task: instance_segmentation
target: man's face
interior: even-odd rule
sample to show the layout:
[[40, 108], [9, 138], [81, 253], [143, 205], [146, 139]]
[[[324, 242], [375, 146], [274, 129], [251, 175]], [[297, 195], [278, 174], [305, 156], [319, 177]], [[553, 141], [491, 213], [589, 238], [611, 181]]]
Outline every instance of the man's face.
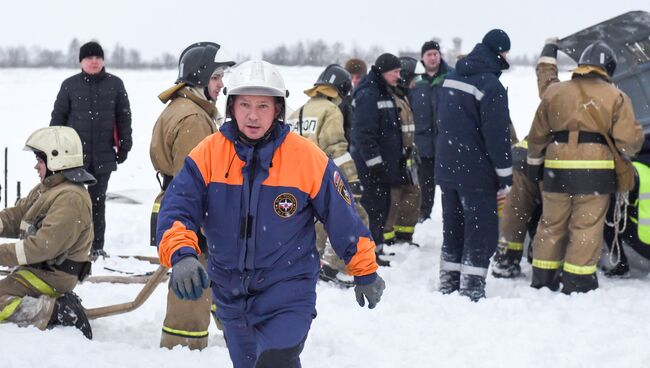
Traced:
[[387, 72], [382, 73], [382, 76], [387, 83], [391, 86], [393, 87], [397, 86], [397, 84], [400, 78], [400, 74], [401, 68], [396, 68], [398, 69], [394, 69]]
[[214, 73], [211, 77], [208, 84], [208, 90], [210, 97], [213, 101], [216, 101], [221, 91], [224, 86], [223, 79], [224, 75], [223, 71], [218, 73]]
[[36, 158], [37, 162], [35, 166], [34, 167], [36, 170], [42, 183], [46, 176], [47, 168], [46, 163], [41, 159], [40, 158]]
[[351, 80], [353, 88], [357, 88], [356, 87], [361, 80], [362, 79], [362, 75], [360, 74], [351, 74]]
[[510, 51], [503, 51], [498, 54], [503, 58], [503, 59], [507, 61], [507, 56], [509, 52]]
[[441, 60], [441, 55], [439, 51], [440, 50], [432, 49], [426, 51], [422, 56], [422, 61], [424, 66], [427, 73], [434, 73], [438, 72]]
[[235, 96], [231, 111], [238, 125], [239, 130], [248, 138], [252, 140], [258, 139], [264, 136], [281, 110], [281, 105], [275, 103], [275, 99], [271, 96], [262, 96], [242, 95], [240, 96]]
[[97, 74], [101, 71], [104, 66], [104, 59], [100, 57], [96, 56], [89, 56], [81, 60], [81, 66], [83, 71], [88, 74], [92, 75]]

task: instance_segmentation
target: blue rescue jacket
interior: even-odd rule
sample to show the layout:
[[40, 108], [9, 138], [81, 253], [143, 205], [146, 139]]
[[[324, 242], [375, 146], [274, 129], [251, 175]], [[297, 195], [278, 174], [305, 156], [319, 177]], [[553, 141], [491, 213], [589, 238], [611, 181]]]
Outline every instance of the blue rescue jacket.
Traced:
[[375, 245], [368, 230], [357, 215], [347, 184], [335, 165], [316, 145], [294, 133], [283, 123], [276, 121], [268, 138], [254, 146], [239, 141], [236, 123], [230, 120], [216, 133], [205, 138], [188, 156], [181, 171], [174, 177], [162, 201], [158, 219], [157, 238], [161, 263], [170, 267], [185, 256], [196, 256], [199, 251], [195, 233], [201, 229], [207, 240], [209, 259], [207, 268], [219, 317], [225, 324], [254, 325], [286, 310], [305, 315], [315, 315], [315, 286], [320, 263], [315, 244], [314, 217], [324, 224], [333, 248], [344, 261], [357, 283], [370, 283], [376, 278]]
[[471, 53], [464, 59], [457, 63], [456, 70], [448, 74], [439, 93], [438, 98], [435, 179], [437, 185], [458, 189], [495, 191], [500, 187], [512, 184], [511, 148], [509, 130], [509, 116], [507, 92], [498, 79], [502, 70], [508, 68], [507, 62], [482, 44], [477, 44]]

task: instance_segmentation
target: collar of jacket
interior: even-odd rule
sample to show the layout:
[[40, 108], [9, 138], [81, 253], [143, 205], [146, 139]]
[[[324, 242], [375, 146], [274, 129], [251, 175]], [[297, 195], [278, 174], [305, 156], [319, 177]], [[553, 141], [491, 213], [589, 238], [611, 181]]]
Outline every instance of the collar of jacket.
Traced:
[[105, 78], [106, 76], [105, 67], [103, 67], [99, 73], [95, 74], [89, 74], [82, 70], [81, 73], [83, 80], [87, 82], [96, 82], [101, 80]]
[[[224, 136], [226, 138], [234, 144], [236, 153], [243, 162], [248, 162], [253, 150], [257, 150], [261, 152], [270, 152], [269, 157], [259, 157], [263, 160], [267, 158], [269, 163], [275, 151], [284, 141], [290, 130], [289, 126], [279, 120], [275, 120], [272, 125], [272, 130], [268, 136], [254, 145], [249, 144], [238, 138], [240, 134], [238, 129], [237, 124], [234, 120], [228, 120], [221, 126], [220, 131]], [[268, 147], [272, 148], [269, 151]]]
[[309, 97], [315, 97], [319, 95], [319, 94], [326, 97], [333, 98], [338, 98], [338, 92], [333, 86], [329, 85], [315, 85], [315, 86], [304, 91], [305, 94]]
[[580, 76], [586, 76], [590, 74], [594, 75], [603, 79], [606, 81], [611, 83], [611, 80], [609, 76], [606, 71], [601, 68], [595, 66], [589, 65], [582, 65], [577, 67], [577, 68], [573, 70], [572, 78]]
[[456, 68], [456, 72], [460, 75], [468, 76], [469, 75], [483, 73], [494, 73], [498, 78], [501, 74], [501, 71], [509, 68], [509, 65], [507, 61], [499, 55], [493, 52], [483, 44], [479, 43], [474, 48], [468, 55], [457, 63]]
[[386, 82], [377, 68], [373, 64], [370, 71], [367, 76], [363, 78], [359, 85], [355, 88], [354, 92], [355, 96], [359, 90], [360, 91], [366, 88], [369, 88], [373, 86], [379, 90], [381, 94], [387, 95], [391, 95], [391, 88]]
[[176, 92], [185, 87], [187, 85], [183, 82], [178, 82], [158, 95], [159, 100], [164, 104], [165, 104], [175, 96]]
[[217, 114], [216, 103], [215, 101], [209, 101], [206, 99], [202, 88], [192, 87], [186, 87], [179, 90], [175, 93], [175, 97], [183, 97], [189, 99], [198, 105], [210, 115], [211, 117], [216, 118]]
[[66, 180], [62, 173], [58, 172], [57, 172], [45, 178], [41, 184], [41, 189], [40, 191], [41, 193], [56, 186], [60, 184]]
[[450, 68], [445, 60], [441, 59], [438, 71], [434, 75], [430, 75], [426, 73], [422, 74], [422, 80], [418, 83], [425, 83], [430, 85], [434, 85], [439, 81], [446, 76], [446, 75], [450, 70]]

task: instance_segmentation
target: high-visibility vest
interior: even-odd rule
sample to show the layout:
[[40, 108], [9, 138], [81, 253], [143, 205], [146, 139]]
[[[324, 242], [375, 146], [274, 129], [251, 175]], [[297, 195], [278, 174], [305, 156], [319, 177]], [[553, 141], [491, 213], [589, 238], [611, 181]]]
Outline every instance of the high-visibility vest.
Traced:
[[638, 219], [631, 217], [629, 218], [638, 225], [638, 237], [643, 243], [650, 244], [650, 167], [638, 162], [632, 162], [638, 174], [639, 179], [638, 200], [633, 204], [637, 209]]

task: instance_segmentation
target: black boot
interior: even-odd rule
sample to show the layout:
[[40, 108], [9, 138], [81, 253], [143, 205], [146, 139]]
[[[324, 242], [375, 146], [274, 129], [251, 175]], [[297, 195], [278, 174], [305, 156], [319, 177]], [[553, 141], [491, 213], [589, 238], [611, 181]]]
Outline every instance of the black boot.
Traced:
[[585, 293], [598, 288], [598, 282], [597, 277], [595, 273], [586, 275], [582, 275], [574, 274], [564, 271], [561, 276], [563, 287], [561, 292], [568, 295], [575, 292], [580, 293]]
[[497, 278], [515, 278], [521, 276], [520, 258], [521, 260], [521, 251], [517, 251], [507, 250], [503, 253], [499, 249], [494, 256], [492, 262], [492, 275]]
[[319, 279], [326, 282], [332, 283], [337, 286], [344, 288], [350, 288], [355, 286], [355, 282], [348, 280], [344, 280], [338, 277], [340, 274], [340, 272], [333, 268], [326, 265], [324, 263], [319, 272]]
[[440, 282], [439, 291], [443, 294], [450, 294], [454, 292], [459, 290], [460, 286], [460, 271], [452, 271], [440, 270]]
[[405, 243], [412, 246], [419, 247], [421, 246], [413, 241], [413, 238], [411, 233], [400, 232], [396, 232], [396, 241], [400, 243]]
[[460, 278], [460, 285], [459, 294], [470, 298], [470, 301], [477, 302], [481, 299], [485, 298], [485, 288], [486, 284], [485, 277], [481, 276], [475, 275], [462, 274]]
[[58, 325], [67, 326], [73, 326], [80, 330], [88, 339], [92, 339], [92, 329], [84, 309], [78, 296], [71, 291], [56, 299], [54, 309], [48, 325], [48, 329]]
[[379, 253], [378, 251], [376, 254], [376, 263], [381, 267], [390, 267], [391, 265], [390, 261], [389, 260], [385, 260], [379, 257], [381, 256], [379, 255], [383, 255], [383, 252]]
[[603, 274], [607, 277], [614, 278], [625, 278], [629, 277], [630, 268], [628, 264], [625, 262], [620, 261], [622, 262], [617, 263], [613, 268], [608, 270]]
[[544, 269], [533, 266], [533, 273], [531, 283], [531, 287], [539, 289], [543, 287], [547, 287], [553, 291], [557, 291], [560, 286], [560, 269]]
[[395, 254], [395, 253], [390, 252], [392, 253], [386, 254], [384, 251], [384, 244], [380, 244], [375, 247], [376, 260], [377, 264], [382, 267], [390, 267], [390, 261], [388, 260], [383, 259], [379, 256], [391, 256]]

